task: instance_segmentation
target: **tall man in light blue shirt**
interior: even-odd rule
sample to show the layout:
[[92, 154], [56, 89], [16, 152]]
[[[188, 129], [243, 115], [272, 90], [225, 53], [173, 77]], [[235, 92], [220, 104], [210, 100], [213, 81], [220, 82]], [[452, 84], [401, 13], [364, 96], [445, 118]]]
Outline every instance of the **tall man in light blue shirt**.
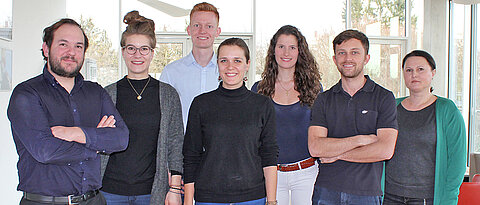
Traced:
[[199, 94], [214, 90], [218, 87], [218, 81], [217, 58], [213, 49], [214, 39], [219, 36], [221, 30], [219, 26], [219, 14], [216, 7], [208, 3], [203, 2], [194, 6], [190, 13], [190, 23], [187, 28], [188, 35], [191, 36], [193, 47], [192, 51], [186, 56], [178, 60], [173, 62], [165, 67], [160, 77], [160, 81], [167, 83], [173, 86], [177, 91], [181, 100], [184, 125], [186, 128], [189, 108], [194, 98]]

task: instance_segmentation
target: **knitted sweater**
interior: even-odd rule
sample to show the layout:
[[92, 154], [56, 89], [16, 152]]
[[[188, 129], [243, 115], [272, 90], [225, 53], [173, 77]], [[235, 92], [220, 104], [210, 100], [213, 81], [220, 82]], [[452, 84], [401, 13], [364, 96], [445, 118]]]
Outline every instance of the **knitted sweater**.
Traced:
[[[168, 176], [168, 170], [177, 170], [181, 172], [183, 171], [182, 163], [183, 157], [181, 152], [183, 141], [183, 126], [180, 101], [176, 90], [168, 84], [160, 82], [159, 87], [159, 93], [161, 112], [160, 130], [158, 138], [156, 162], [156, 170], [152, 188], [150, 205], [163, 205], [165, 202], [165, 196], [169, 189]], [[113, 83], [105, 88], [111, 97], [114, 103], [116, 103], [117, 95], [117, 84]], [[108, 156], [103, 154], [102, 161], [102, 178], [108, 162]]]
[[[465, 124], [461, 114], [454, 102], [449, 99], [440, 97], [437, 96], [436, 114], [437, 136], [436, 154], [435, 175], [434, 198], [434, 205], [443, 205], [448, 204], [452, 205], [457, 204], [460, 185], [462, 184], [466, 168], [467, 160], [467, 142]], [[397, 105], [405, 99], [405, 97], [403, 98], [396, 99]]]
[[194, 196], [197, 202], [231, 203], [248, 201], [263, 198], [266, 194], [263, 167], [276, 166], [278, 154], [278, 147], [276, 142], [275, 131], [274, 109], [271, 100], [266, 97], [247, 90], [245, 86], [232, 90], [225, 89], [220, 84], [219, 88], [211, 92], [203, 94], [195, 98], [190, 108], [183, 152], [184, 156], [184, 178], [185, 184], [194, 182], [195, 191]]

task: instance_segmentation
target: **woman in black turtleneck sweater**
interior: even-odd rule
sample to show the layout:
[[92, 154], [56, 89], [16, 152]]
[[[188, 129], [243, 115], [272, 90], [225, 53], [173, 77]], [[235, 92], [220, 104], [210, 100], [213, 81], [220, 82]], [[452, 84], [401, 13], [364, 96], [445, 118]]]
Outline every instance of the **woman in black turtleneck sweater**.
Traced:
[[243, 82], [250, 63], [248, 47], [243, 40], [236, 38], [230, 38], [221, 43], [217, 51], [219, 72], [222, 81], [217, 89], [211, 92], [203, 94], [195, 98], [190, 108], [183, 150], [184, 158], [185, 205], [192, 204], [194, 194], [197, 205], [216, 203], [231, 203], [266, 204], [276, 204], [276, 169], [278, 150], [275, 135], [275, 125], [273, 105], [268, 98], [247, 90]]

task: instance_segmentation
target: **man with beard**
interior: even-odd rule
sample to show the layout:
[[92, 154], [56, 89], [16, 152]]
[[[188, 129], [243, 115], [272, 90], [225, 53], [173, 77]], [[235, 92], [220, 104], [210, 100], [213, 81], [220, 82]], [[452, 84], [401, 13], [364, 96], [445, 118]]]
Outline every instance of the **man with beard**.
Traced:
[[313, 157], [318, 157], [321, 163], [319, 167], [320, 171], [317, 177], [311, 204], [381, 204], [381, 182], [383, 167], [383, 161], [391, 158], [394, 151], [398, 127], [396, 119], [396, 113], [395, 100], [392, 92], [380, 86], [370, 79], [368, 75], [364, 75], [364, 67], [368, 62], [370, 58], [368, 51], [369, 44], [368, 39], [363, 33], [355, 30], [347, 30], [337, 35], [333, 42], [334, 53], [333, 60], [341, 75], [341, 80], [329, 90], [318, 95], [312, 108], [312, 113], [308, 136], [309, 151]]
[[92, 205], [105, 204], [105, 200], [98, 190], [101, 186], [100, 169], [100, 152], [108, 153], [122, 151], [128, 146], [128, 129], [112, 103], [111, 99], [103, 88], [96, 83], [85, 81], [79, 72], [84, 60], [84, 55], [88, 45], [88, 39], [78, 23], [71, 19], [63, 19], [44, 29], [42, 53], [46, 62], [42, 74], [19, 84], [14, 90], [7, 110], [19, 159], [17, 164], [19, 177], [19, 184], [16, 190], [23, 191], [23, 196], [20, 205], [55, 204], [87, 204]]

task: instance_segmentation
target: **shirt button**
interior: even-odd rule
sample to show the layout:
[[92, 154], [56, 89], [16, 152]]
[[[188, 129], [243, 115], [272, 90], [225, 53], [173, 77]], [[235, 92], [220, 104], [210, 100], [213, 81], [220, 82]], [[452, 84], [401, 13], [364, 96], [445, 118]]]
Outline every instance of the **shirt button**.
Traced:
[[82, 162], [78, 163], [81, 165], [84, 163]]
[[71, 166], [71, 164], [69, 163], [66, 165]]
[[74, 109], [73, 108], [73, 112], [76, 112], [78, 110]]
[[86, 178], [83, 178], [83, 181], [86, 181]]
[[87, 159], [84, 160], [87, 161], [88, 161], [88, 157]]

